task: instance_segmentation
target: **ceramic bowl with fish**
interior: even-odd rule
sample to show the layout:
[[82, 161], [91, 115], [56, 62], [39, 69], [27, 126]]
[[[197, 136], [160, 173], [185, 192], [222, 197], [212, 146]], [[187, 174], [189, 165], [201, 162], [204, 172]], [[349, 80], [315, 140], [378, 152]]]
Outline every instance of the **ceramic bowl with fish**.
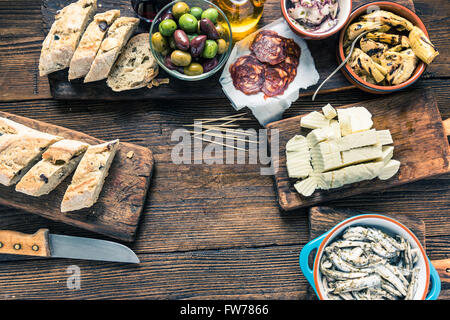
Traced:
[[[439, 276], [429, 260], [424, 249], [412, 231], [398, 221], [386, 216], [375, 214], [363, 214], [344, 220], [329, 231], [305, 245], [300, 254], [300, 268], [320, 300], [382, 300], [386, 299], [401, 300], [407, 299], [416, 300], [435, 300], [439, 296], [441, 285]], [[316, 250], [313, 268], [308, 264], [310, 253]]]

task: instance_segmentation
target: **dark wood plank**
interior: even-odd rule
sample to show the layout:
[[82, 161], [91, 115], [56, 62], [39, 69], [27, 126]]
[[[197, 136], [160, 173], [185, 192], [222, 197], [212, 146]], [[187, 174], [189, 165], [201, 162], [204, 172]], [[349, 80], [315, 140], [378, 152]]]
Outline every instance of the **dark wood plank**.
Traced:
[[[32, 197], [15, 191], [14, 187], [0, 186], [0, 203], [4, 205], [22, 209], [53, 220], [59, 221], [126, 241], [133, 241], [146, 198], [153, 167], [153, 159], [152, 152], [147, 148], [127, 143], [121, 143], [98, 201], [93, 207], [84, 209], [69, 213], [60, 213], [60, 205], [65, 191], [70, 183], [70, 176], [49, 194], [39, 197]], [[1, 116], [23, 124], [37, 130], [61, 136], [68, 139], [79, 140], [91, 144], [97, 144], [105, 142], [80, 132], [4, 112], [0, 112]], [[127, 157], [127, 153], [132, 151], [134, 154], [131, 159]]]
[[267, 128], [271, 130], [278, 129], [280, 150], [279, 155], [279, 161], [274, 166], [279, 169], [274, 176], [280, 206], [286, 211], [327, 201], [346, 197], [370, 191], [376, 191], [403, 184], [440, 174], [449, 172], [449, 146], [447, 138], [444, 133], [442, 121], [432, 89], [416, 91], [394, 95], [382, 98], [350, 105], [344, 107], [359, 106], [364, 106], [373, 114], [373, 127], [379, 130], [389, 129], [393, 138], [395, 150], [394, 158], [402, 163], [398, 174], [389, 180], [383, 181], [378, 179], [361, 182], [329, 190], [318, 190], [308, 198], [303, 197], [294, 190], [292, 180], [287, 175], [285, 151], [285, 146], [288, 140], [298, 133], [305, 134], [306, 130], [300, 128], [300, 120], [302, 116], [295, 117], [268, 124]]
[[[49, 75], [49, 79], [52, 96], [57, 99], [74, 100], [80, 99], [123, 100], [137, 100], [147, 98], [170, 99], [175, 96], [179, 98], [188, 98], [225, 97], [219, 82], [221, 71], [217, 72], [212, 78], [194, 82], [189, 82], [171, 78], [171, 84], [149, 90], [145, 88], [117, 93], [108, 88], [105, 81], [85, 84], [80, 80], [69, 82], [67, 78], [67, 69]], [[338, 65], [335, 54], [338, 34], [322, 41], [309, 41], [308, 44], [321, 79], [325, 79]], [[66, 0], [44, 0], [42, 10], [45, 32], [49, 31], [55, 12], [71, 2]], [[102, 7], [98, 11], [104, 11], [112, 9], [120, 9], [122, 16], [136, 16], [128, 0], [115, 1], [111, 0], [101, 0]], [[324, 85], [322, 93], [346, 90], [353, 88], [340, 72]], [[266, 25], [280, 17], [279, 1], [272, 0], [266, 3], [260, 26]], [[413, 0], [394, 0], [397, 2], [414, 11]], [[301, 96], [308, 96], [314, 93], [316, 85], [301, 92]], [[141, 23], [138, 33], [149, 31], [149, 24]], [[352, 2], [355, 8], [370, 1], [366, 0], [357, 0]], [[160, 77], [167, 77], [166, 72], [162, 71]]]

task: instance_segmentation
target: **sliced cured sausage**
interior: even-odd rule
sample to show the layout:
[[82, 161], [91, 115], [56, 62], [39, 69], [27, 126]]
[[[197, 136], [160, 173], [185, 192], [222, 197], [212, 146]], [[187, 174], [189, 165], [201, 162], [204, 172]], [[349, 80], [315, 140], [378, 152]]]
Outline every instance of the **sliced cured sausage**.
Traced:
[[289, 84], [289, 78], [288, 74], [284, 69], [279, 66], [265, 66], [265, 80], [263, 85], [261, 89], [266, 96], [271, 97], [277, 96], [283, 94]]
[[264, 81], [265, 68], [263, 64], [256, 59], [256, 57], [252, 55], [244, 55], [237, 59], [230, 67], [230, 72], [235, 88], [239, 90], [248, 95], [256, 94], [260, 91], [263, 85]]
[[276, 32], [264, 30], [257, 34], [254, 39], [250, 48], [259, 61], [273, 65], [277, 64], [283, 61], [286, 57], [286, 43], [285, 38], [279, 36]]

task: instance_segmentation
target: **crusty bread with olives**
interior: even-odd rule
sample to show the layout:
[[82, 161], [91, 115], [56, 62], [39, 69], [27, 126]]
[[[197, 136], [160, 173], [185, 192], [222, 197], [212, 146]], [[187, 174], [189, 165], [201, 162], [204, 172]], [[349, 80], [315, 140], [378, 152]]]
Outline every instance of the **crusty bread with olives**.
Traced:
[[16, 191], [37, 197], [49, 193], [53, 190], [74, 170], [81, 159], [83, 154], [90, 145], [79, 141], [63, 139], [50, 146], [42, 155], [42, 159], [26, 173], [16, 186]]
[[103, 39], [112, 23], [120, 16], [120, 10], [110, 10], [102, 13], [96, 14], [84, 33], [70, 63], [68, 79], [71, 80], [83, 77], [88, 73], [91, 66], [99, 49]]
[[106, 37], [102, 42], [90, 69], [83, 82], [91, 82], [101, 80], [107, 78], [113, 65], [120, 53], [123, 47], [124, 47], [131, 36], [136, 29], [139, 23], [139, 19], [130, 17], [123, 17], [116, 19], [109, 29]]
[[61, 211], [66, 212], [78, 210], [90, 207], [96, 203], [103, 186], [105, 179], [107, 176], [115, 155], [119, 147], [119, 139], [101, 144], [89, 147], [80, 162], [73, 176], [72, 181], [65, 193], [61, 206]]
[[44, 151], [52, 144], [62, 139], [62, 137], [60, 137], [45, 133], [30, 129], [31, 130], [18, 134], [8, 134], [1, 136], [0, 149], [0, 184], [7, 186], [17, 183], [30, 168], [37, 162]]
[[50, 30], [43, 43], [39, 63], [39, 71], [41, 76], [57, 71], [62, 70], [68, 67], [81, 37], [88, 23], [96, 11], [97, 5], [97, 0], [80, 0], [65, 7], [57, 14]]
[[107, 79], [108, 86], [114, 91], [121, 91], [141, 88], [147, 86], [153, 78], [157, 77], [158, 71], [158, 65], [155, 58], [153, 56], [150, 47], [148, 33], [143, 33], [137, 35], [130, 39], [114, 65]]

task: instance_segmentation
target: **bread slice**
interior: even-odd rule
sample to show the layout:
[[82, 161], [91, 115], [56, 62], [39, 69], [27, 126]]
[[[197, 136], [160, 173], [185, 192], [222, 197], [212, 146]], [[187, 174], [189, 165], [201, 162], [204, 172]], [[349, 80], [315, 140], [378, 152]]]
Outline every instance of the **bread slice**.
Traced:
[[61, 212], [68, 212], [90, 207], [96, 203], [103, 186], [106, 177], [107, 177], [110, 166], [119, 147], [119, 139], [101, 144], [89, 147], [80, 162], [73, 176], [72, 181], [65, 193], [61, 206]]
[[79, 141], [63, 139], [50, 146], [42, 155], [42, 160], [32, 167], [23, 177], [16, 186], [16, 191], [24, 193], [33, 196], [39, 196], [50, 193], [53, 190], [74, 170], [81, 159], [83, 154], [90, 145]]
[[52, 144], [62, 139], [63, 138], [34, 130], [18, 134], [6, 135], [1, 137], [2, 139], [0, 151], [0, 184], [7, 186], [17, 183], [30, 168], [37, 162], [44, 151]]
[[6, 134], [18, 134], [35, 131], [35, 130], [26, 126], [13, 121], [7, 118], [0, 117], [0, 136], [2, 136]]
[[43, 76], [56, 71], [64, 69], [68, 67], [79, 41], [89, 21], [95, 13], [97, 6], [97, 0], [80, 0], [65, 7], [56, 15], [55, 20], [50, 30], [43, 43], [40, 58], [39, 67], [40, 75]]
[[102, 42], [97, 54], [92, 64], [90, 69], [83, 82], [91, 82], [101, 80], [107, 78], [114, 63], [125, 45], [139, 24], [139, 19], [130, 17], [121, 17], [114, 22], [109, 29], [106, 37]]
[[142, 33], [137, 35], [130, 39], [126, 46], [114, 65], [108, 77], [107, 82], [108, 86], [114, 91], [121, 91], [141, 88], [146, 86], [151, 80], [157, 76], [158, 72], [158, 65], [151, 52], [149, 40], [149, 35], [146, 33]]
[[110, 26], [120, 15], [120, 10], [110, 10], [103, 13], [96, 14], [84, 33], [70, 63], [68, 78], [70, 80], [83, 77], [88, 73], [92, 63], [100, 47], [102, 41], [107, 32], [107, 31]]

